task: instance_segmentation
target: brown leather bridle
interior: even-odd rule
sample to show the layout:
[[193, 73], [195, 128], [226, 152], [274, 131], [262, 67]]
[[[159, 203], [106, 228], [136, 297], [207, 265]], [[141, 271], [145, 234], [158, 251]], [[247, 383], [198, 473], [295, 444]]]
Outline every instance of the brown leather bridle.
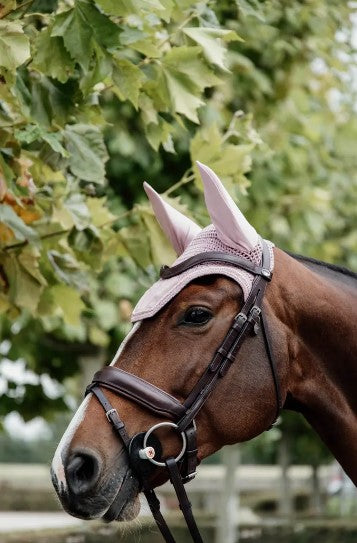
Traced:
[[[163, 268], [160, 273], [162, 279], [173, 277], [195, 266], [208, 262], [218, 262], [239, 267], [255, 275], [250, 293], [241, 310], [235, 317], [223, 341], [215, 353], [213, 358], [185, 401], [181, 403], [168, 393], [135, 375], [113, 366], [106, 367], [95, 374], [92, 382], [87, 388], [86, 393], [92, 392], [105, 410], [106, 416], [126, 448], [131, 468], [140, 482], [157, 525], [167, 543], [176, 543], [160, 511], [160, 503], [148, 481], [147, 462], [167, 468], [188, 528], [195, 543], [203, 543], [193, 515], [190, 503], [183, 485], [195, 477], [197, 464], [197, 443], [195, 418], [220, 380], [235, 360], [240, 347], [248, 334], [257, 334], [261, 331], [275, 387], [277, 407], [276, 419], [282, 406], [279, 381], [270, 343], [268, 330], [262, 311], [262, 305], [267, 283], [271, 280], [269, 247], [262, 239], [263, 254], [261, 267], [245, 259], [229, 254], [217, 252], [205, 252], [190, 258], [176, 266]], [[124, 423], [103, 392], [102, 387], [133, 401], [156, 415], [165, 418], [164, 422], [155, 425], [146, 432], [130, 438], [126, 431]], [[181, 451], [176, 458], [161, 459], [161, 443], [153, 438], [153, 432], [161, 426], [171, 427], [181, 436], [183, 444]], [[113, 520], [118, 517], [120, 510], [117, 505], [118, 497], [123, 488], [121, 487], [116, 498], [104, 517], [108, 520]]]

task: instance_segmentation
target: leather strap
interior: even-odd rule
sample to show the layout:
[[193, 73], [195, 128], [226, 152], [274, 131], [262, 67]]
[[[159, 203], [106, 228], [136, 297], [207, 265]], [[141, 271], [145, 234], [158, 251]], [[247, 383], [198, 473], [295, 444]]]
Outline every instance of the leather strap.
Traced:
[[152, 514], [155, 521], [159, 530], [164, 538], [166, 543], [176, 543], [176, 542], [162, 514], [160, 508], [160, 502], [154, 490], [148, 486], [144, 486], [143, 492], [146, 498]]
[[169, 472], [170, 480], [173, 485], [178, 499], [179, 505], [184, 517], [194, 543], [203, 543], [203, 541], [194, 518], [192, 511], [192, 507], [191, 503], [188, 498], [186, 491], [183, 485], [176, 461], [173, 457], [166, 459], [166, 466]]
[[273, 357], [269, 330], [267, 321], [263, 315], [262, 311], [261, 318], [261, 324], [265, 345], [265, 349], [268, 356], [269, 361], [272, 373], [273, 380], [275, 388], [277, 400], [277, 410], [276, 414], [275, 421], [278, 419], [280, 412], [283, 406], [282, 403], [282, 399], [280, 386], [280, 382], [278, 376], [275, 360]]
[[130, 399], [141, 405], [153, 413], [171, 419], [176, 419], [184, 414], [185, 409], [181, 403], [175, 398], [161, 389], [142, 379], [121, 369], [114, 366], [108, 366], [95, 373], [91, 386], [98, 384], [120, 395]]
[[209, 252], [199, 253], [172, 267], [163, 266], [160, 271], [160, 275], [161, 279], [168, 279], [178, 275], [191, 268], [198, 265], [209, 262], [217, 262], [221, 264], [229, 265], [243, 269], [255, 275], [262, 276], [268, 278], [271, 276], [270, 269], [254, 265], [251, 261], [234, 255], [217, 251], [211, 251]]
[[183, 469], [181, 473], [183, 473], [182, 479], [184, 483], [188, 482], [194, 478], [196, 474], [198, 460], [197, 456], [198, 452], [197, 443], [197, 438], [196, 425], [194, 421], [192, 421], [192, 424], [185, 429], [185, 433], [187, 442], [187, 446], [184, 458], [184, 464]]
[[126, 431], [124, 422], [120, 418], [117, 411], [111, 404], [99, 387], [94, 384], [94, 385], [87, 388], [86, 394], [91, 392], [95, 395], [105, 411], [107, 419], [112, 425], [126, 447], [128, 449], [131, 440]]

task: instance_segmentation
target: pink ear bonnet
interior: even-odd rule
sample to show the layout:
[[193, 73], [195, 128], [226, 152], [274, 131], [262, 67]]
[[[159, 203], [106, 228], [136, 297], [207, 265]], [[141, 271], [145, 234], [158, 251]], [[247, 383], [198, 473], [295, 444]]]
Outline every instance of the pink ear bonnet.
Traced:
[[[260, 237], [237, 207], [217, 176], [209, 167], [197, 162], [204, 186], [206, 206], [212, 220], [212, 224], [203, 229], [164, 201], [159, 194], [145, 182], [144, 187], [153, 207], [156, 217], [178, 256], [173, 265], [178, 264], [197, 254], [210, 251], [218, 251], [242, 257], [258, 265], [262, 256], [262, 247]], [[132, 316], [132, 323], [153, 316], [189, 283], [196, 278], [208, 275], [217, 274], [226, 276], [236, 281], [242, 289], [245, 301], [251, 289], [254, 276], [250, 273], [237, 267], [226, 265], [221, 262], [206, 262], [198, 265], [185, 271], [181, 274], [168, 279], [160, 279], [146, 291], [135, 307]], [[272, 242], [267, 242], [270, 250], [271, 271], [273, 271], [274, 260]]]

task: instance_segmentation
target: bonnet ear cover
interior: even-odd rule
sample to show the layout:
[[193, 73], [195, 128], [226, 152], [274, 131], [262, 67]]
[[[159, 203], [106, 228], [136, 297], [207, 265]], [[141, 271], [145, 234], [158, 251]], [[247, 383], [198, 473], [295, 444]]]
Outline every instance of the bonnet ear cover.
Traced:
[[201, 230], [201, 228], [191, 220], [178, 211], [165, 201], [149, 184], [145, 182], [144, 187], [146, 193], [152, 205], [156, 217], [165, 234], [171, 243], [178, 256], [181, 255], [192, 240]]
[[251, 251], [257, 246], [259, 239], [257, 232], [250, 224], [238, 208], [218, 177], [208, 166], [204, 165], [197, 161], [197, 165], [203, 182], [206, 206], [217, 232], [219, 238], [225, 245], [238, 250]]
[[[203, 180], [207, 207], [213, 223], [202, 229], [167, 203], [146, 182], [144, 186], [158, 220], [179, 256], [172, 265], [178, 265], [191, 258], [206, 252], [218, 252], [237, 255], [259, 266], [262, 254], [262, 246], [257, 232], [248, 222], [233, 201], [214, 172], [202, 164], [198, 164]], [[254, 275], [238, 266], [233, 266], [226, 264], [222, 261], [200, 263], [176, 275], [165, 279], [161, 278], [152, 285], [144, 294], [135, 307], [131, 318], [132, 322], [137, 322], [154, 316], [184, 288], [197, 278], [209, 275], [222, 275], [235, 281], [242, 289], [244, 300], [248, 298], [254, 279]], [[271, 242], [267, 242], [270, 253], [271, 272], [273, 270], [274, 256]]]

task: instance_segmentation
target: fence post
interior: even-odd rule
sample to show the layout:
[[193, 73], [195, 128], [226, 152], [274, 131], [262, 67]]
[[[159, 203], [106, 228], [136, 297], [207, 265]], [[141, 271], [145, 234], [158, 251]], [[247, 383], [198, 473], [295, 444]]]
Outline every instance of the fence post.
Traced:
[[238, 513], [239, 501], [238, 492], [236, 489], [236, 470], [239, 464], [240, 456], [238, 445], [224, 447], [222, 451], [222, 458], [224, 469], [224, 476], [222, 482], [222, 490], [219, 510], [217, 516], [216, 538], [215, 543], [238, 543]]

